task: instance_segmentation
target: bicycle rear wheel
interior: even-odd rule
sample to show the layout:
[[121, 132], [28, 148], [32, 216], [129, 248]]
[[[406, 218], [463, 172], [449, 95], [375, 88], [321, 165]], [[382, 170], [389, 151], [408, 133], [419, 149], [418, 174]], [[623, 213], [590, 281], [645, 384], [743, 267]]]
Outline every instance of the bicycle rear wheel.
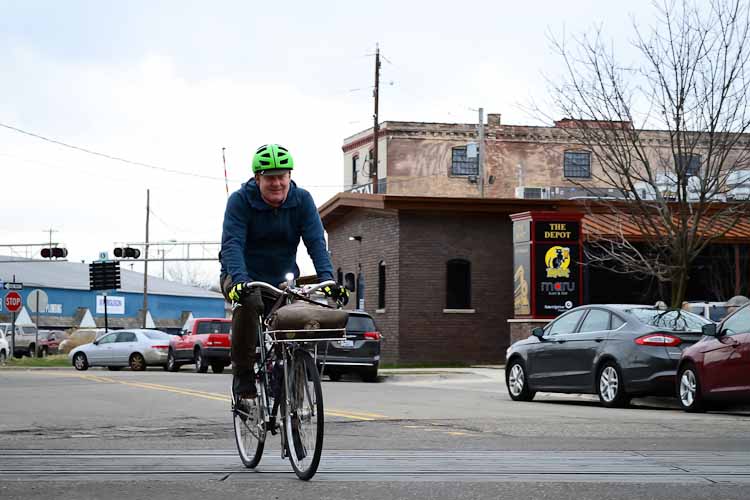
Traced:
[[310, 354], [299, 349], [294, 355], [287, 373], [286, 389], [289, 391], [283, 403], [289, 402], [289, 408], [284, 411], [284, 419], [287, 453], [296, 474], [301, 480], [309, 480], [316, 473], [321, 456], [324, 432], [324, 415], [321, 383], [318, 371]]
[[264, 417], [265, 397], [265, 391], [264, 384], [256, 382], [259, 397], [253, 400], [242, 399], [237, 403], [233, 391], [231, 396], [234, 432], [237, 447], [242, 463], [248, 468], [255, 468], [260, 461], [263, 453], [267, 429]]

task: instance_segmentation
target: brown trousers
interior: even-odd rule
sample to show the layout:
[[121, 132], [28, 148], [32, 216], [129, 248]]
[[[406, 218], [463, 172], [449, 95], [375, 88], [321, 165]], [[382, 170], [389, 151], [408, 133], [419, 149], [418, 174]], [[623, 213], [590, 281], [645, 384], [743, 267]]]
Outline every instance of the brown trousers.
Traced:
[[[267, 312], [273, 304], [273, 299], [263, 297], [261, 305], [259, 300], [253, 300], [251, 295], [241, 305], [233, 310], [232, 317], [231, 351], [232, 371], [234, 375], [251, 369], [256, 358], [256, 349], [259, 331], [261, 324], [261, 315]], [[232, 302], [228, 296], [233, 284], [230, 275], [221, 275], [221, 286], [223, 294], [228, 303]]]

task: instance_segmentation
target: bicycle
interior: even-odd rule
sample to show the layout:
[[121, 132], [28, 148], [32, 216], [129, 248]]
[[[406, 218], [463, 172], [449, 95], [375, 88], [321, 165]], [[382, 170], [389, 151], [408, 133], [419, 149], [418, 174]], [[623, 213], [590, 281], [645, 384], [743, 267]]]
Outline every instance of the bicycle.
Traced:
[[[310, 480], [317, 471], [322, 451], [324, 431], [324, 412], [321, 382], [316, 363], [318, 341], [345, 340], [345, 329], [272, 330], [269, 324], [270, 315], [265, 319], [261, 316], [256, 353], [256, 375], [257, 399], [236, 401], [234, 393], [230, 390], [235, 440], [242, 463], [248, 468], [255, 468], [261, 460], [268, 431], [274, 436], [281, 430], [281, 457], [289, 459], [296, 475], [303, 480]], [[285, 289], [281, 289], [264, 282], [252, 282], [248, 285], [269, 291], [289, 304], [296, 300], [314, 302], [311, 298], [319, 288], [329, 285], [335, 285], [335, 281], [327, 281], [320, 284], [294, 287], [292, 278], [287, 281]], [[277, 420], [277, 415], [281, 417], [281, 425]]]

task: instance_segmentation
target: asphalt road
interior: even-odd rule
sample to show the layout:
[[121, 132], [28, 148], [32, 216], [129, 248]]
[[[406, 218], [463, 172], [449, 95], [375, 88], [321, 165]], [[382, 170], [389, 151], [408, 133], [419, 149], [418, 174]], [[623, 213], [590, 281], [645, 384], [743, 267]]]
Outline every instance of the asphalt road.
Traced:
[[533, 403], [513, 403], [506, 394], [502, 370], [486, 369], [394, 374], [375, 384], [364, 384], [355, 379], [324, 383], [326, 426], [324, 453], [319, 472], [309, 484], [298, 481], [280, 455], [278, 438], [270, 436], [261, 465], [255, 472], [243, 468], [236, 455], [228, 403], [229, 374], [193, 374], [185, 368], [180, 373], [91, 370], [0, 370], [0, 498], [203, 498], [209, 495], [238, 495], [274, 498], [299, 494], [309, 498], [549, 498], [747, 498], [750, 477], [750, 412], [740, 407], [698, 415], [684, 413], [669, 399], [636, 400], [632, 409], [603, 409], [592, 396], [539, 394]]

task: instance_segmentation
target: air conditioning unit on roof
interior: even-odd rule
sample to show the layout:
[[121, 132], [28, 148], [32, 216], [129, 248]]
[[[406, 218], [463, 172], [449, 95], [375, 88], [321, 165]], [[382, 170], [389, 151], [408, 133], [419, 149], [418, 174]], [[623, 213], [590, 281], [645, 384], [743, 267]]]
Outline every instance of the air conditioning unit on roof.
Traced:
[[549, 199], [550, 197], [549, 188], [543, 187], [536, 187], [520, 186], [515, 188], [515, 197], [519, 199]]

